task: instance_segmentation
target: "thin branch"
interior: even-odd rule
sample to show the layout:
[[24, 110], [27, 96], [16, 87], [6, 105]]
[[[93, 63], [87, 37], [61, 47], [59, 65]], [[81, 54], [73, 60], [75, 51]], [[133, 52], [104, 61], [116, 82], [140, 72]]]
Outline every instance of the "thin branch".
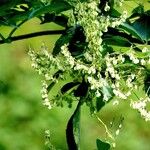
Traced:
[[10, 33], [8, 37], [8, 38], [12, 38], [11, 37], [19, 27], [27, 21], [27, 19], [24, 20], [16, 26], [14, 28]]
[[29, 33], [29, 34], [22, 35], [10, 37], [6, 39], [0, 40], [0, 44], [9, 43], [20, 40], [31, 38], [40, 36], [51, 35], [62, 34], [66, 31], [64, 30], [50, 30], [46, 31], [41, 31], [33, 33]]
[[[9, 43], [20, 40], [31, 38], [40, 36], [51, 35], [61, 34], [65, 33], [65, 30], [48, 30], [46, 31], [41, 31], [33, 33], [25, 34], [26, 35], [21, 35], [17, 36], [9, 37], [5, 39], [0, 40], [0, 44]], [[116, 34], [121, 36], [127, 38], [130, 42], [140, 44], [145, 44], [143, 43], [139, 40], [135, 38], [134, 38], [131, 36], [124, 33], [117, 32], [116, 32], [114, 35], [116, 35]], [[150, 45], [150, 41], [148, 41], [147, 44]], [[111, 33], [110, 30], [109, 32]], [[1, 37], [2, 39], [2, 36]]]

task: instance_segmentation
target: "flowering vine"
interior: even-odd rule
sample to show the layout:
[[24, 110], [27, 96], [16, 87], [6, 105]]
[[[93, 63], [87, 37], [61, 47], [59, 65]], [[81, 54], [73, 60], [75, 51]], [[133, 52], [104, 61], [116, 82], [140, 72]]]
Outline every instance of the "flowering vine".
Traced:
[[[46, 46], [43, 46], [41, 52], [36, 52], [30, 49], [29, 54], [33, 63], [32, 64], [33, 68], [43, 77], [41, 94], [43, 99], [43, 104], [47, 106], [50, 110], [54, 106], [62, 106], [64, 100], [67, 101], [70, 107], [74, 100], [79, 101], [82, 97], [82, 103], [86, 103], [89, 107], [92, 113], [99, 111], [103, 106], [111, 100], [114, 100], [113, 104], [115, 105], [124, 100], [130, 100], [130, 106], [134, 109], [138, 110], [141, 115], [146, 121], [150, 121], [150, 112], [146, 109], [146, 105], [150, 102], [150, 98], [148, 96], [149, 88], [146, 92], [144, 97], [136, 100], [131, 100], [131, 96], [141, 87], [144, 85], [145, 76], [148, 74], [148, 67], [150, 64], [150, 52], [147, 46], [143, 46], [141, 47], [132, 43], [125, 49], [119, 49], [107, 44], [106, 40], [109, 32], [112, 29], [118, 29], [125, 22], [128, 17], [127, 12], [123, 11], [119, 16], [113, 16], [109, 13], [112, 8], [110, 4], [107, 1], [104, 6], [104, 11], [98, 6], [102, 3], [98, 0], [90, 0], [76, 3], [70, 1], [74, 8], [69, 12], [68, 29], [65, 35], [62, 35], [56, 44], [53, 52], [50, 52]], [[58, 84], [59, 84], [61, 88], [53, 97], [48, 94], [53, 87]], [[114, 1], [114, 5], [122, 6], [123, 1]], [[118, 129], [116, 135], [120, 134]]]

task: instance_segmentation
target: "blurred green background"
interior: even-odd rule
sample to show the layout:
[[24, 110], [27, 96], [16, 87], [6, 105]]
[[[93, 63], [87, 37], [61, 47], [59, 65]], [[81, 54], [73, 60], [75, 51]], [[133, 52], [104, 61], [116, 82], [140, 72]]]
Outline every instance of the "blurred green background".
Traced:
[[[31, 67], [31, 63], [27, 52], [30, 46], [39, 51], [43, 41], [48, 46], [50, 50], [53, 48], [55, 41], [59, 38], [59, 34], [55, 36], [43, 36], [25, 40], [14, 42], [10, 44], [4, 44], [0, 45], [0, 150], [45, 150], [49, 149], [45, 145], [45, 138], [44, 131], [49, 129], [51, 134], [51, 143], [55, 146], [57, 150], [67, 150], [65, 135], [65, 130], [67, 121], [75, 109], [76, 102], [71, 109], [66, 106], [62, 108], [54, 108], [50, 110], [43, 106], [40, 93], [41, 84], [41, 80], [39, 76]], [[143, 120], [138, 113], [130, 108], [128, 102], [122, 102], [118, 106], [114, 106], [110, 102], [99, 114], [100, 118], [109, 126], [110, 122], [114, 120], [114, 126], [109, 129], [114, 133], [116, 131], [120, 116], [124, 117], [123, 126], [119, 134], [116, 138], [116, 150], [150, 150], [150, 123]], [[90, 115], [88, 108], [84, 104], [81, 119], [81, 150], [96, 150], [96, 138], [100, 138], [105, 139], [106, 136], [104, 127], [98, 121], [95, 117]], [[32, 19], [23, 25], [14, 35], [17, 35], [50, 29], [61, 29], [61, 27], [51, 24], [39, 25], [39, 21], [36, 19]], [[0, 27], [0, 33], [6, 36], [10, 30], [10, 28], [4, 27]]]

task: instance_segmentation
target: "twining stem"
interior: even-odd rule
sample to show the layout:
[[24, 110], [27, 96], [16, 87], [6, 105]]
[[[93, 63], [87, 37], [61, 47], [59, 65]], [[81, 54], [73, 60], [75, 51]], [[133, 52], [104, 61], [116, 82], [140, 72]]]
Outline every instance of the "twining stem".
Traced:
[[0, 44], [8, 43], [12, 43], [10, 42], [21, 40], [35, 37], [39, 36], [52, 35], [62, 34], [66, 31], [64, 30], [49, 30], [45, 31], [41, 31], [33, 33], [26, 34], [17, 36], [9, 37], [8, 39], [4, 39], [0, 40]]
[[73, 114], [70, 118], [67, 125], [66, 133], [66, 137], [68, 148], [68, 150], [80, 150], [77, 148], [79, 148], [75, 140], [74, 131], [74, 119], [79, 112], [80, 111], [81, 101], [79, 101], [77, 106]]
[[[10, 36], [9, 34], [8, 38], [4, 39], [2, 35], [0, 36], [2, 39], [1, 41], [0, 39], [0, 44], [8, 43], [12, 43], [10, 42], [21, 40], [35, 37], [49, 35], [54, 35], [61, 34], [65, 33], [65, 30], [49, 30], [45, 31], [41, 31], [33, 33], [26, 34], [17, 36], [10, 37]], [[132, 36], [125, 34], [125, 33], [123, 34], [119, 32], [117, 32], [117, 34], [123, 37], [126, 37], [131, 43], [144, 44], [139, 40], [137, 39], [132, 37]], [[150, 45], [150, 41], [149, 42], [148, 40], [147, 45]], [[14, 29], [14, 31], [10, 34], [12, 35], [16, 29]]]

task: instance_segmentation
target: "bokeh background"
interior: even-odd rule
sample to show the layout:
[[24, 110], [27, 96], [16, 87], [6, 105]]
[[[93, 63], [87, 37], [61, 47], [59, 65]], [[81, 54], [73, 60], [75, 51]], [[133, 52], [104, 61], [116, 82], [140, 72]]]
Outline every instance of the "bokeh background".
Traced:
[[[44, 131], [49, 129], [50, 133], [51, 144], [54, 145], [57, 150], [67, 150], [65, 135], [65, 132], [67, 121], [75, 109], [76, 103], [70, 109], [65, 104], [63, 108], [58, 107], [50, 110], [43, 106], [40, 93], [41, 85], [41, 79], [37, 73], [31, 68], [31, 62], [27, 53], [30, 46], [36, 50], [40, 50], [43, 41], [51, 51], [55, 42], [59, 37], [61, 35], [43, 36], [15, 42], [8, 44], [1, 44], [0, 47], [0, 150], [48, 150], [48, 148], [45, 144], [45, 136]], [[123, 126], [119, 134], [116, 138], [116, 150], [150, 150], [150, 123], [143, 120], [138, 113], [130, 108], [128, 101], [124, 101], [117, 106], [113, 106], [111, 102], [101, 110], [99, 114], [100, 117], [108, 126], [110, 130], [114, 134], [120, 121], [120, 117], [124, 117]], [[81, 117], [81, 150], [96, 150], [96, 139], [99, 138], [105, 139], [106, 136], [104, 126], [98, 122], [96, 118], [90, 114], [89, 110], [84, 104]], [[23, 25], [14, 35], [30, 33], [37, 31], [56, 29], [61, 29], [63, 28], [52, 23], [41, 25], [38, 19], [32, 19]], [[11, 28], [5, 27], [0, 27], [0, 32], [6, 37]], [[114, 125], [110, 128], [110, 122], [114, 120]], [[133, 4], [129, 4], [129, 10]]]

